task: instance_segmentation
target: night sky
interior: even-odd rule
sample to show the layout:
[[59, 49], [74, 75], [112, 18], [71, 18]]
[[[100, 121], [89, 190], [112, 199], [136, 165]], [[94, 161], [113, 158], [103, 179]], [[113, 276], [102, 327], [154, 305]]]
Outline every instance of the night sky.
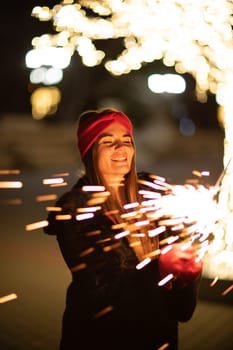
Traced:
[[51, 22], [40, 22], [38, 19], [31, 17], [32, 8], [37, 5], [45, 5], [49, 6], [58, 2], [54, 1], [39, 0], [19, 1], [20, 0], [9, 1], [9, 0], [4, 2], [0, 12], [0, 32], [1, 54], [1, 66], [0, 77], [1, 85], [0, 89], [1, 93], [0, 106], [0, 114], [11, 113], [30, 113], [30, 103], [29, 101], [30, 95], [28, 91], [29, 71], [25, 65], [25, 55], [27, 51], [31, 49], [31, 40], [36, 35], [40, 35], [44, 32], [48, 32], [51, 27]]

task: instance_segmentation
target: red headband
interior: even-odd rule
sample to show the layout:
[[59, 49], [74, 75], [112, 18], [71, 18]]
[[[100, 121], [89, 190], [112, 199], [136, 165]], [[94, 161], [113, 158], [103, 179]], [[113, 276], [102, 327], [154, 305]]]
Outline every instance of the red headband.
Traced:
[[132, 136], [133, 128], [131, 122], [127, 116], [121, 112], [115, 111], [111, 112], [106, 112], [106, 114], [100, 114], [94, 113], [86, 116], [82, 119], [81, 117], [78, 128], [77, 137], [78, 135], [78, 145], [80, 152], [82, 160], [87, 152], [97, 139], [103, 132], [108, 126], [116, 122], [119, 123], [125, 127], [128, 133]]

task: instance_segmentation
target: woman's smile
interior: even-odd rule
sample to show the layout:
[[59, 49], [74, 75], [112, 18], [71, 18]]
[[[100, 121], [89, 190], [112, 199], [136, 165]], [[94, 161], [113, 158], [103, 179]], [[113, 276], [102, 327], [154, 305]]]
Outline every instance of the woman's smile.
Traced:
[[99, 138], [96, 147], [97, 166], [99, 171], [107, 183], [113, 181], [111, 180], [117, 176], [124, 177], [130, 170], [135, 151], [133, 142], [131, 137], [124, 126], [118, 123], [112, 123], [109, 127], [105, 129], [103, 134]]

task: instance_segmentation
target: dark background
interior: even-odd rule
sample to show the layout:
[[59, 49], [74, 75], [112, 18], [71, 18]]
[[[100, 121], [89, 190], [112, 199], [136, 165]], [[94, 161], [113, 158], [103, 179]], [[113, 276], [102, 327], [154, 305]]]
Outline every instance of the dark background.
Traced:
[[[202, 128], [206, 129], [219, 128], [219, 124], [217, 120], [217, 108], [214, 95], [208, 94], [208, 98], [205, 104], [198, 102], [195, 93], [195, 80], [188, 74], [184, 75], [187, 86], [186, 92], [179, 96], [169, 96], [165, 94], [157, 96], [147, 89], [147, 78], [150, 73], [157, 73], [174, 72], [173, 68], [164, 66], [160, 60], [149, 64], [145, 64], [141, 70], [117, 77], [112, 75], [101, 66], [89, 68], [83, 66], [78, 54], [74, 54], [69, 67], [64, 70], [64, 78], [58, 86], [62, 92], [62, 100], [55, 118], [49, 118], [54, 121], [64, 120], [74, 120], [84, 109], [97, 107], [102, 103], [113, 100], [121, 103], [125, 112], [129, 113], [138, 126], [150, 117], [153, 110], [154, 118], [161, 109], [165, 109], [174, 124], [178, 126], [180, 118], [184, 116], [192, 119], [195, 123], [197, 128]], [[31, 113], [30, 94], [36, 87], [29, 83], [29, 75], [30, 71], [25, 65], [25, 55], [31, 48], [32, 37], [46, 33], [55, 33], [51, 22], [42, 22], [31, 16], [32, 8], [37, 5], [53, 7], [59, 1], [35, 1], [13, 1], [5, 2], [0, 14], [0, 35], [1, 51], [0, 92], [1, 96], [0, 103], [0, 115], [8, 113]], [[95, 44], [100, 48], [104, 48], [108, 58], [115, 57], [122, 49], [122, 43], [121, 39], [101, 41]]]

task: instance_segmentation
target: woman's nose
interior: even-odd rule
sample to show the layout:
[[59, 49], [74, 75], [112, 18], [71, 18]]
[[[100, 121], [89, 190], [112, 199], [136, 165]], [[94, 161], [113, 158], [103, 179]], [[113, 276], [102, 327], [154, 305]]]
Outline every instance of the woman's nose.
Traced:
[[121, 140], [116, 140], [115, 145], [116, 148], [119, 148], [125, 145], [124, 144]]

